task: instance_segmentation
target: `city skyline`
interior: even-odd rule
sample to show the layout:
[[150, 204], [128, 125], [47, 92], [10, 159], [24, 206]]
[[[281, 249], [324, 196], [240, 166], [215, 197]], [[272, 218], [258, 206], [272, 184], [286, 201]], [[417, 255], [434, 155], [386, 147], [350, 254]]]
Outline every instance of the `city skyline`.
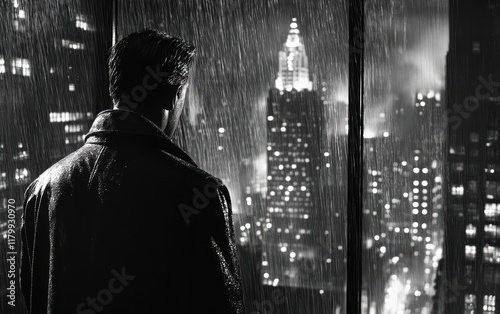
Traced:
[[[294, 1], [292, 6], [279, 1], [268, 6], [243, 4], [249, 14], [207, 3], [200, 4], [209, 14], [194, 13], [188, 9], [194, 2], [173, 1], [161, 7], [161, 0], [149, 3], [125, 1], [118, 14], [123, 17], [118, 24], [119, 37], [138, 25], [154, 26], [199, 41], [199, 60], [194, 69], [181, 129], [175, 140], [190, 151], [201, 164], [227, 182], [233, 198], [237, 236], [255, 281], [277, 289], [281, 287], [306, 287], [325, 300], [329, 290], [342, 293], [345, 268], [345, 223], [347, 208], [347, 156], [346, 46], [326, 37], [330, 29], [335, 39], [346, 39], [345, 3], [335, 10], [318, 0], [319, 9], [310, 7], [303, 1]], [[388, 1], [368, 4], [366, 113], [365, 150], [365, 217], [369, 223], [362, 236], [367, 259], [365, 296], [367, 305], [382, 313], [396, 313], [401, 304], [413, 312], [436, 304], [431, 297], [440, 289], [449, 296], [440, 295], [441, 306], [449, 305], [446, 300], [456, 296], [445, 286], [431, 287], [435, 281], [454, 282], [449, 272], [436, 279], [438, 267], [449, 268], [450, 258], [444, 262], [444, 210], [449, 209], [467, 215], [469, 202], [447, 205], [446, 201], [475, 191], [496, 197], [494, 174], [499, 171], [495, 163], [480, 163], [476, 167], [490, 170], [475, 183], [459, 174], [470, 167], [461, 147], [489, 143], [495, 147], [497, 134], [490, 129], [468, 134], [460, 133], [482, 120], [473, 117], [465, 119], [458, 113], [446, 116], [446, 109], [454, 108], [448, 100], [451, 91], [445, 89], [445, 56], [443, 45], [448, 49], [446, 19], [447, 1], [438, 1], [434, 4], [397, 6]], [[5, 47], [0, 49], [0, 94], [6, 94], [24, 107], [9, 124], [10, 129], [27, 122], [21, 117], [31, 112], [28, 94], [18, 95], [4, 87], [24, 79], [28, 86], [46, 86], [40, 76], [55, 85], [47, 89], [54, 100], [30, 118], [30, 123], [53, 135], [49, 138], [26, 128], [18, 131], [21, 138], [30, 138], [31, 144], [16, 139], [16, 132], [6, 133], [9, 143], [0, 144], [0, 191], [11, 193], [12, 182], [20, 182], [15, 191], [21, 200], [22, 190], [42, 169], [81, 145], [86, 129], [102, 104], [96, 104], [92, 74], [74, 75], [66, 62], [82, 61], [87, 51], [94, 51], [92, 34], [100, 31], [90, 13], [72, 12], [70, 21], [59, 21], [59, 26], [72, 26], [61, 33], [33, 31], [25, 20], [33, 19], [37, 5], [30, 10], [26, 1], [10, 1], [13, 19], [8, 29], [16, 34], [31, 31], [51, 44], [35, 43], [40, 51], [66, 57], [50, 61], [27, 46], [17, 55]], [[457, 285], [468, 287], [458, 295], [464, 304], [457, 305], [461, 313], [467, 300], [482, 312], [484, 305], [495, 309], [493, 293], [473, 298], [472, 283], [482, 275], [497, 278], [497, 268], [470, 263], [470, 257], [481, 258], [488, 254], [495, 261], [497, 243], [496, 202], [484, 201], [476, 204], [479, 224], [471, 220], [463, 221], [464, 227], [454, 241], [468, 243], [452, 254], [464, 254], [464, 267], [452, 266], [464, 273]], [[197, 14], [206, 29], [198, 29], [176, 16], [169, 15], [167, 9], [175, 9], [191, 18]], [[40, 161], [33, 170], [24, 164], [31, 159], [38, 140], [53, 145], [46, 151], [35, 151]], [[458, 116], [461, 122], [457, 137], [445, 138], [446, 118], [456, 121]], [[286, 104], [296, 106], [296, 115], [309, 110], [307, 121], [287, 116]], [[466, 43], [470, 54], [483, 53], [485, 44]], [[451, 186], [447, 181], [444, 153], [450, 158]], [[306, 255], [312, 261], [295, 268], [291, 266]], [[457, 144], [452, 152], [444, 152], [445, 141]], [[344, 304], [337, 299], [332, 304], [342, 312]], [[293, 272], [306, 274], [300, 279], [289, 279]], [[487, 148], [482, 147], [477, 156], [487, 158]], [[376, 18], [389, 12], [392, 19]], [[88, 64], [76, 62], [82, 72]], [[488, 72], [474, 73], [480, 75], [488, 81]], [[495, 115], [487, 119], [495, 126]], [[70, 8], [77, 1], [65, 1]], [[314, 140], [303, 140], [309, 133]], [[300, 137], [302, 145], [294, 145]], [[380, 12], [374, 9], [382, 3]], [[7, 207], [5, 196], [1, 203]], [[258, 19], [267, 21], [261, 26]]]

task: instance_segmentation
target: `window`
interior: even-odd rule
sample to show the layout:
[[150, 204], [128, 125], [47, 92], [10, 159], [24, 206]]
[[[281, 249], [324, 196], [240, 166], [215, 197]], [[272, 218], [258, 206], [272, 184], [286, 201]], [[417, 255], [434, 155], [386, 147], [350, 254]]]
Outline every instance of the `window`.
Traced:
[[[266, 294], [261, 300], [272, 300], [272, 313], [302, 312], [350, 314], [345, 308], [346, 252], [353, 251], [346, 241], [346, 217], [353, 212], [347, 201], [347, 161], [352, 157], [347, 149], [346, 125], [348, 93], [356, 77], [346, 80], [348, 57], [357, 51], [346, 42], [348, 25], [348, 0], [340, 0], [334, 6], [330, 0], [194, 1], [135, 0], [116, 2], [117, 21], [116, 38], [123, 38], [133, 25], [145, 25], [182, 36], [200, 47], [188, 96], [199, 108], [190, 106], [177, 139], [210, 172], [219, 174], [231, 186], [235, 207], [251, 218], [234, 217], [235, 227], [252, 253], [241, 258], [243, 269], [257, 275], [255, 282], [246, 283], [245, 291], [306, 289], [325, 302], [309, 302], [303, 298], [289, 298], [280, 305]], [[366, 29], [354, 34], [365, 39], [364, 80], [365, 118], [363, 127], [366, 132], [364, 169], [376, 169], [377, 175], [365, 174], [363, 184], [363, 232], [358, 238], [373, 240], [363, 244], [363, 294], [369, 302], [365, 312], [432, 313], [431, 297], [439, 260], [458, 263], [450, 272], [457, 270], [458, 287], [451, 281], [442, 290], [457, 289], [453, 302], [460, 303], [461, 313], [497, 312], [495, 296], [498, 286], [482, 291], [475, 289], [498, 278], [497, 252], [500, 212], [498, 135], [500, 116], [497, 112], [498, 95], [481, 99], [481, 108], [472, 110], [463, 102], [466, 95], [474, 96], [479, 85], [482, 95], [492, 91], [478, 77], [494, 84], [499, 76], [495, 67], [475, 68], [477, 59], [466, 66], [460, 61], [473, 54], [490, 65], [498, 56], [487, 55], [498, 43], [500, 26], [485, 13], [496, 1], [455, 1], [456, 10], [448, 10], [447, 1], [366, 1]], [[1, 47], [6, 60], [0, 57], [0, 80], [13, 79], [37, 91], [34, 95], [63, 90], [60, 98], [38, 97], [19, 91], [7, 100], [27, 98], [21, 107], [37, 98], [46, 102], [35, 107], [46, 108], [29, 118], [40, 130], [61, 136], [47, 135], [60, 155], [79, 145], [92, 117], [87, 115], [104, 86], [95, 87], [96, 76], [86, 70], [105, 65], [105, 50], [97, 60], [98, 51], [109, 44], [93, 45], [93, 36], [112, 33], [101, 21], [92, 13], [94, 5], [77, 6], [72, 0], [60, 7], [57, 0], [46, 0], [54, 11], [39, 19], [47, 25], [34, 25], [38, 12], [31, 11], [30, 1], [9, 0], [6, 7], [13, 7], [6, 29], [21, 29], [31, 21], [42, 38], [49, 40], [52, 62], [46, 51]], [[7, 177], [0, 180], [0, 188], [36, 176], [26, 164], [36, 161], [49, 163], [38, 156], [44, 149], [33, 140], [22, 140], [31, 159], [12, 160], [16, 150], [0, 165]], [[309, 113], [316, 106], [298, 91], [287, 92], [295, 79], [318, 86], [306, 94], [318, 96], [318, 113]], [[328, 259], [313, 253], [320, 245], [324, 230], [331, 230], [327, 241], [335, 250]], [[217, 142], [219, 124], [236, 131], [223, 134], [234, 146]], [[195, 123], [196, 112], [207, 112], [217, 118], [215, 122]], [[332, 152], [329, 160], [317, 159], [310, 154], [320, 142], [323, 147], [317, 152]], [[299, 272], [305, 260], [318, 260], [314, 271]], [[228, 79], [237, 89], [214, 83], [213, 77]], [[263, 187], [261, 206], [253, 197], [257, 186]], [[284, 90], [274, 90], [280, 68], [284, 69], [280, 84]], [[39, 73], [49, 81], [23, 79]], [[461, 78], [469, 78], [471, 84], [458, 84], [454, 73]], [[301, 12], [298, 20], [291, 20], [291, 11]], [[14, 132], [37, 134], [20, 127]], [[307, 120], [316, 116], [328, 120], [324, 122]], [[248, 170], [239, 161], [249, 157]], [[437, 313], [459, 313], [454, 310], [440, 309]], [[14, 64], [11, 55], [25, 58]], [[254, 307], [245, 309], [249, 313], [263, 310]], [[240, 193], [248, 189], [251, 201]], [[449, 256], [445, 246], [460, 257]], [[15, 33], [33, 40], [37, 36]], [[446, 296], [437, 297], [447, 307]], [[322, 140], [313, 131], [326, 133]], [[37, 84], [47, 86], [45, 90], [36, 90]], [[287, 164], [298, 165], [292, 173]], [[416, 150], [420, 149], [419, 160], [414, 160]], [[334, 293], [336, 302], [325, 299]], [[304, 307], [308, 303], [315, 303], [312, 309]], [[254, 227], [254, 219], [264, 227]], [[17, 180], [8, 169], [16, 170]], [[94, 1], [96, 6], [109, 1]], [[321, 312], [322, 303], [330, 305]], [[483, 108], [492, 109], [484, 116]], [[48, 60], [46, 65], [34, 60]], [[68, 66], [75, 67], [68, 76]], [[267, 136], [279, 138], [270, 142]], [[250, 106], [257, 101], [263, 106]]]
[[489, 203], [485, 204], [485, 211], [484, 209], [485, 218], [488, 220], [496, 220], [500, 218], [500, 204], [492, 203]]
[[496, 239], [500, 240], [500, 226], [491, 224], [489, 224], [484, 226], [485, 234], [485, 238], [490, 239]]
[[458, 196], [462, 196], [464, 193], [464, 189], [463, 185], [452, 185], [452, 195]]
[[16, 169], [15, 172], [15, 179], [16, 185], [20, 185], [29, 183], [30, 179], [30, 177], [28, 169], [24, 168], [20, 168], [22, 169]]
[[450, 146], [450, 151], [448, 152], [452, 155], [465, 155], [465, 146], [461, 145], [456, 145], [458, 146]]
[[12, 74], [16, 75], [25, 76], [31, 76], [30, 63], [28, 59], [18, 58], [14, 58], [11, 63], [12, 69]]
[[479, 53], [480, 51], [480, 43], [478, 42], [473, 42], [472, 47], [472, 51], [475, 53]]
[[479, 134], [475, 132], [469, 134], [469, 138], [470, 142], [475, 143], [479, 142]]
[[472, 265], [466, 265], [466, 269], [465, 280], [467, 284], [472, 284], [474, 280], [475, 273], [474, 268]]
[[468, 196], [472, 198], [476, 196], [477, 192], [477, 181], [473, 180], [472, 180], [468, 182], [468, 192], [467, 190]]
[[472, 294], [466, 294], [465, 297], [465, 314], [475, 314], [476, 312], [476, 296]]
[[464, 163], [460, 162], [456, 163], [452, 163], [452, 167], [453, 171], [457, 172], [461, 172], [464, 171]]
[[96, 29], [93, 27], [88, 23], [88, 20], [85, 15], [79, 14], [77, 15], [76, 16], [76, 27], [86, 31], [92, 31]]
[[499, 165], [495, 164], [488, 164], [486, 168], [484, 169], [485, 171], [485, 173], [491, 174], [498, 173]]
[[466, 228], [466, 234], [467, 238], [475, 238], [476, 236], [476, 230], [477, 230], [476, 226], [472, 225], [473, 224], [468, 224]]
[[484, 273], [484, 277], [483, 279], [486, 284], [493, 285], [499, 285], [500, 283], [500, 268], [496, 267], [494, 266], [496, 265], [487, 265], [489, 264], [485, 265]]
[[5, 60], [3, 56], [0, 56], [0, 74], [5, 73], [6, 73]]
[[475, 260], [476, 254], [476, 246], [468, 245], [466, 245], [465, 248], [465, 256], [467, 260], [471, 261]]
[[483, 310], [483, 314], [495, 314], [496, 312], [496, 296], [492, 295], [485, 295], [484, 298], [483, 305], [484, 303]]
[[[71, 133], [84, 132], [85, 130], [85, 125], [81, 124], [68, 124], [67, 126], [66, 124], [64, 128], [66, 133]], [[250, 193], [249, 191], [248, 193]]]
[[[109, 5], [97, 0], [90, 5], [84, 1], [61, 2], [56, 0], [38, 1], [22, 0], [5, 0], [0, 3], [0, 18], [2, 41], [0, 46], [0, 123], [2, 130], [0, 137], [0, 237], [5, 235], [7, 216], [3, 210], [7, 208], [7, 201], [13, 199], [17, 208], [22, 206], [27, 185], [53, 164], [81, 146], [81, 138], [89, 127], [95, 111], [99, 111], [111, 107], [104, 87], [97, 83], [106, 73], [106, 47], [111, 47], [111, 28], [102, 28], [102, 32], [87, 32], [75, 27], [75, 11], [84, 10], [88, 15], [84, 23], [103, 26]], [[75, 121], [76, 118], [85, 127], [79, 132], [65, 132], [64, 127], [67, 123], [50, 123], [54, 122]], [[71, 48], [72, 41], [67, 43], [68, 47], [63, 47], [62, 40], [67, 38], [86, 44], [77, 48], [86, 48], [85, 54]], [[0, 263], [0, 277], [6, 274], [5, 249], [0, 255], [4, 261]], [[76, 145], [66, 146], [65, 142], [67, 134], [77, 134], [68, 140], [80, 141]], [[67, 92], [69, 82], [74, 82], [78, 88], [73, 92]], [[24, 308], [24, 300], [16, 300], [18, 304], [17, 308]], [[20, 229], [20, 213], [18, 211], [16, 228]], [[0, 291], [6, 291], [5, 280], [0, 285]], [[5, 308], [5, 314], [16, 312]], [[19, 230], [16, 230], [16, 239], [20, 238]], [[49, 115], [49, 111], [59, 111], [54, 114]], [[70, 128], [74, 131], [79, 128]]]
[[496, 264], [500, 264], [500, 249], [499, 247], [491, 246], [487, 244], [484, 248], [484, 256], [483, 258], [485, 262], [493, 263]]
[[487, 133], [487, 140], [490, 141], [497, 141], [499, 137], [499, 131], [497, 130], [488, 130]]
[[486, 181], [486, 199], [495, 199], [499, 197], [500, 195], [499, 191], [500, 185], [498, 185], [496, 181]]
[[77, 50], [81, 50], [85, 49], [85, 45], [82, 43], [80, 43], [65, 39], [62, 39], [62, 45], [63, 47]]
[[7, 188], [7, 173], [5, 172], [1, 172], [0, 175], [0, 190], [3, 190]]
[[91, 119], [93, 118], [93, 114], [90, 112], [85, 113], [83, 112], [51, 112], [49, 115], [50, 121], [51, 123], [55, 123], [73, 121], [78, 121], [82, 120]]

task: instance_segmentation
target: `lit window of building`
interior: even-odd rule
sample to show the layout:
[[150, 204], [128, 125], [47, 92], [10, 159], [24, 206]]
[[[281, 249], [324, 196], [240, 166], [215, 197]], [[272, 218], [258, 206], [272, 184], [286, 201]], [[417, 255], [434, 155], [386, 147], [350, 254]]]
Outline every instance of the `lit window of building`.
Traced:
[[78, 14], [80, 15], [76, 15], [76, 27], [82, 29], [86, 31], [93, 31], [94, 29], [88, 22], [86, 17], [84, 15]]
[[461, 196], [464, 194], [464, 189], [463, 185], [452, 185], [452, 195]]
[[487, 262], [496, 264], [500, 264], [500, 248], [498, 247], [487, 245], [485, 245], [484, 250], [484, 261]]
[[476, 246], [468, 245], [466, 245], [465, 248], [465, 255], [467, 260], [475, 260], [476, 252]]
[[476, 237], [477, 227], [471, 224], [468, 224], [466, 228], [466, 234], [467, 238], [474, 238]]
[[21, 168], [23, 169], [16, 169], [15, 172], [15, 177], [16, 185], [25, 184], [29, 182], [30, 180], [29, 171], [25, 168]]
[[84, 125], [82, 124], [68, 124], [67, 126], [66, 124], [64, 128], [66, 133], [75, 133], [84, 131]]
[[468, 314], [475, 314], [476, 306], [476, 296], [472, 294], [466, 294], [465, 297], [465, 313]]
[[3, 171], [0, 175], [0, 190], [3, 190], [7, 188], [7, 174], [4, 172]]
[[5, 60], [3, 56], [0, 56], [0, 73], [6, 73]]
[[491, 239], [500, 239], [500, 226], [499, 226], [491, 224], [484, 226], [485, 233], [485, 237]]
[[77, 50], [81, 50], [85, 49], [85, 45], [82, 43], [80, 43], [65, 39], [62, 39], [62, 45], [65, 49], [66, 48]]
[[18, 58], [14, 58], [11, 63], [12, 69], [12, 74], [17, 75], [26, 76], [30, 76], [31, 73], [30, 68], [30, 64], [28, 59]]
[[495, 219], [500, 218], [500, 208], [499, 204], [490, 203], [486, 203], [488, 204], [485, 204], [484, 215], [485, 213], [485, 218], [490, 219]]
[[486, 295], [484, 296], [483, 305], [483, 314], [495, 314], [496, 312], [496, 296], [492, 295]]
[[28, 158], [28, 154], [27, 151], [23, 150], [21, 152], [20, 150], [17, 154], [13, 156], [13, 160], [26, 160]]
[[53, 123], [64, 122], [73, 121], [77, 121], [87, 119], [91, 119], [94, 115], [90, 112], [85, 113], [81, 112], [51, 112], [49, 115], [50, 122]]
[[492, 199], [496, 195], [497, 183], [496, 181], [486, 181], [486, 190], [487, 198]]
[[486, 168], [484, 169], [485, 171], [485, 173], [490, 173], [492, 174], [496, 172], [498, 168], [498, 166], [494, 164], [488, 164]]

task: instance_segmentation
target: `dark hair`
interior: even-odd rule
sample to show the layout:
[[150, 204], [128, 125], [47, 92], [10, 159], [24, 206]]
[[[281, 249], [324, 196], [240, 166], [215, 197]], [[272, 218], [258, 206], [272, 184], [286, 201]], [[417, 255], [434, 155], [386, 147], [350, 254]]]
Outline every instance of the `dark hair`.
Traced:
[[183, 39], [152, 29], [145, 29], [141, 31], [132, 33], [122, 39], [111, 48], [108, 64], [109, 68], [109, 92], [114, 101], [119, 101], [128, 97], [134, 105], [151, 103], [170, 92], [177, 90], [180, 85], [184, 85], [188, 78], [189, 67], [194, 57], [196, 50], [194, 46], [186, 43]]

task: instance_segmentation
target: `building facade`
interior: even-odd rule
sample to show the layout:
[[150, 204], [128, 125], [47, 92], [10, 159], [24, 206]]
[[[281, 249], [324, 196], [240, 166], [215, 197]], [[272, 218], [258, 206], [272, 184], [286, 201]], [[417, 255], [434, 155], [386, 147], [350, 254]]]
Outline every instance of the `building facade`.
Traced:
[[328, 153], [320, 153], [323, 142], [323, 101], [319, 92], [312, 90], [307, 63], [307, 57], [296, 19], [290, 25], [290, 30], [287, 40], [280, 54], [280, 66], [276, 87], [269, 90], [267, 125], [267, 160], [268, 170], [265, 220], [263, 222], [263, 254], [262, 281], [265, 285], [296, 287], [315, 289], [322, 293], [327, 289], [333, 289], [332, 236], [325, 218], [329, 210], [320, 205], [319, 199], [320, 183], [320, 172], [331, 166], [323, 162], [321, 157]]
[[444, 313], [465, 313], [486, 314], [500, 313], [497, 303], [500, 296], [500, 163], [499, 120], [500, 86], [500, 64], [497, 59], [500, 52], [500, 4], [496, 1], [465, 1], [451, 0], [450, 5], [450, 45], [447, 57], [447, 97], [448, 137], [446, 195], [445, 264], [443, 285], [444, 289]]

